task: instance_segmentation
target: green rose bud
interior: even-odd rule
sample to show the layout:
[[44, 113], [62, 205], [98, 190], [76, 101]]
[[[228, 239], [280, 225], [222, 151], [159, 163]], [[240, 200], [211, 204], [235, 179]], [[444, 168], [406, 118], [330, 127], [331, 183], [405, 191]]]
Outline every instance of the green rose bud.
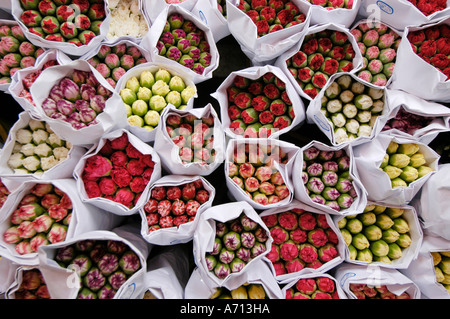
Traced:
[[164, 97], [170, 92], [169, 84], [162, 80], [157, 80], [153, 85], [151, 89], [153, 94], [154, 95], [158, 95]]
[[167, 103], [164, 97], [159, 95], [153, 95], [150, 99], [149, 101], [149, 105], [151, 109], [152, 110], [156, 110], [154, 111], [160, 112], [166, 107]]
[[364, 234], [370, 241], [374, 241], [378, 240], [382, 238], [382, 232], [381, 228], [375, 225], [370, 225], [364, 229]]
[[426, 160], [423, 154], [421, 153], [414, 153], [410, 158], [410, 163], [409, 165], [415, 168], [417, 168], [425, 164], [426, 164]]
[[171, 104], [178, 108], [181, 105], [182, 101], [181, 95], [180, 92], [176, 91], [170, 91], [166, 96], [166, 102]]
[[128, 117], [127, 120], [129, 124], [129, 125], [133, 126], [137, 126], [142, 127], [144, 124], [144, 122], [143, 118], [137, 115], [132, 115]]
[[395, 243], [390, 243], [389, 246], [389, 251], [387, 256], [391, 259], [398, 259], [402, 257], [402, 251], [400, 247]]
[[160, 120], [160, 115], [157, 111], [153, 110], [150, 110], [145, 114], [144, 118], [145, 124], [150, 125], [148, 126], [156, 127], [158, 124]]
[[385, 168], [389, 163], [389, 154], [386, 153], [384, 156], [383, 160], [380, 166], [380, 168]]
[[442, 257], [442, 259], [438, 266], [445, 274], [450, 274], [450, 257]]
[[372, 212], [365, 212], [367, 213], [362, 213], [359, 218], [364, 226], [369, 226], [375, 223], [376, 221], [376, 214]]
[[419, 147], [417, 144], [413, 143], [403, 143], [405, 144], [400, 144], [398, 148], [397, 153], [404, 154], [408, 156], [409, 157], [419, 151]]
[[391, 181], [392, 186], [393, 188], [400, 187], [406, 187], [408, 186], [406, 182], [402, 179], [398, 177], [392, 180]]
[[393, 154], [390, 156], [389, 163], [391, 165], [399, 168], [403, 168], [407, 166], [409, 164], [410, 160], [409, 156], [405, 154], [397, 153], [398, 154]]
[[150, 89], [153, 85], [155, 83], [155, 79], [153, 74], [149, 71], [144, 71], [140, 74], [140, 78], [139, 81], [141, 86], [145, 87]]
[[399, 177], [402, 172], [403, 172], [402, 169], [399, 168], [391, 165], [388, 165], [384, 167], [383, 170], [389, 177], [391, 180], [396, 178]]
[[365, 207], [363, 212], [370, 212], [374, 210], [375, 206], [375, 204], [367, 204], [366, 207]]
[[148, 88], [143, 86], [139, 88], [137, 93], [136, 95], [139, 100], [144, 100], [142, 101], [148, 102], [151, 96], [152, 96], [152, 90]]
[[364, 234], [360, 233], [359, 233], [355, 235], [354, 235], [351, 243], [356, 249], [361, 250], [368, 248], [369, 248], [370, 244], [369, 240], [367, 238]]
[[171, 76], [170, 72], [164, 69], [160, 69], [155, 73], [154, 77], [156, 82], [159, 80], [161, 80], [165, 82], [167, 84], [169, 83], [172, 76]]
[[363, 228], [363, 226], [362, 222], [358, 219], [354, 218], [355, 219], [350, 219], [347, 223], [346, 227], [350, 232], [352, 234], [356, 234], [361, 232]]
[[137, 77], [134, 76], [127, 80], [127, 81], [125, 85], [125, 88], [127, 88], [131, 90], [135, 93], [137, 93], [139, 89], [140, 86], [139, 81], [137, 78]]
[[404, 212], [404, 209], [400, 208], [398, 208], [390, 207], [386, 209], [386, 214], [393, 219], [402, 216]]
[[378, 262], [380, 262], [390, 264], [392, 263], [391, 259], [387, 256], [374, 256], [374, 257], [373, 261]]
[[373, 212], [377, 215], [382, 213], [385, 212], [385, 211], [387, 207], [386, 206], [376, 205], [375, 206]]
[[415, 168], [411, 166], [406, 166], [403, 170], [399, 177], [408, 183], [415, 181], [418, 177], [418, 170]]
[[350, 260], [356, 260], [358, 252], [358, 251], [354, 246], [350, 245], [348, 246], [349, 252], [349, 256]]
[[365, 262], [370, 263], [373, 261], [373, 254], [370, 249], [367, 248], [359, 251], [358, 252], [356, 260]]
[[381, 215], [377, 215], [376, 221], [376, 225], [382, 229], [382, 230], [386, 230], [392, 227], [394, 224], [393, 220], [386, 214], [379, 214]]
[[126, 116], [128, 117], [132, 115], [133, 115], [131, 106], [127, 104], [124, 104], [124, 105], [126, 112]]
[[122, 100], [125, 104], [132, 105], [134, 101], [138, 100], [137, 99], [135, 92], [128, 88], [127, 88], [120, 90], [120, 93], [119, 93], [122, 99]]
[[445, 279], [444, 273], [442, 271], [439, 267], [434, 267], [436, 280], [438, 283], [442, 283]]
[[391, 141], [387, 148], [386, 152], [391, 155], [391, 154], [395, 154], [396, 153], [399, 146], [399, 144], [393, 141]]
[[176, 91], [181, 93], [186, 87], [186, 85], [184, 81], [181, 77], [175, 75], [175, 76], [172, 77], [169, 82], [169, 87], [172, 91]]
[[134, 115], [143, 116], [147, 113], [148, 109], [148, 106], [146, 102], [142, 100], [137, 100], [132, 104], [131, 109], [132, 107], [132, 112]]
[[394, 223], [392, 227], [395, 230], [399, 233], [402, 234], [409, 232], [410, 228], [408, 223], [405, 219], [401, 218], [395, 218], [393, 221]]
[[347, 247], [348, 246], [352, 243], [353, 237], [351, 233], [346, 229], [341, 229], [340, 231], [345, 243], [346, 243]]
[[391, 228], [391, 229], [384, 230], [382, 233], [382, 239], [388, 243], [393, 243], [397, 241], [400, 236], [400, 235], [398, 232]]
[[420, 178], [433, 171], [433, 169], [431, 167], [425, 166], [424, 165], [418, 168], [418, 178]]
[[190, 99], [195, 96], [196, 92], [194, 88], [190, 86], [187, 86], [186, 88], [182, 90], [181, 95], [183, 102], [183, 104], [187, 104]]
[[406, 248], [410, 246], [412, 242], [412, 241], [411, 237], [407, 234], [401, 234], [396, 242], [401, 248]]
[[375, 256], [387, 256], [389, 252], [389, 246], [385, 241], [381, 240], [376, 240], [378, 241], [375, 241], [370, 244], [370, 248], [372, 252]]

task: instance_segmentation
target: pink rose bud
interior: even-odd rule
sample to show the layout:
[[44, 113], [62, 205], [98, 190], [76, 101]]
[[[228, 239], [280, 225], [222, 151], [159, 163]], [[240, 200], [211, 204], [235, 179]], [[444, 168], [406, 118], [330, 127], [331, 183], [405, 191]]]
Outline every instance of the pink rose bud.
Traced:
[[16, 245], [15, 249], [18, 254], [23, 255], [33, 253], [30, 243], [27, 241], [21, 241]]
[[80, 116], [80, 120], [85, 123], [88, 123], [93, 121], [97, 115], [97, 114], [94, 110], [90, 108], [87, 108], [79, 111]]
[[60, 100], [56, 102], [57, 110], [62, 114], [66, 116], [70, 115], [71, 114], [75, 111], [75, 108], [74, 103], [71, 102], [67, 100]]
[[50, 228], [54, 221], [53, 220], [48, 214], [44, 214], [40, 216], [33, 220], [33, 228], [37, 231], [35, 232], [42, 233], [47, 232]]
[[42, 104], [42, 108], [45, 114], [50, 117], [57, 112], [57, 104], [54, 100], [50, 98], [46, 98], [43, 102]]
[[79, 89], [78, 85], [72, 80], [70, 78], [66, 77], [61, 80], [60, 85], [64, 98], [72, 102], [73, 102], [80, 98]]
[[13, 244], [17, 243], [22, 240], [20, 236], [20, 232], [17, 226], [13, 226], [9, 228], [3, 233], [3, 240], [7, 243]]
[[24, 239], [32, 238], [36, 233], [36, 231], [33, 227], [33, 222], [29, 221], [23, 221], [18, 227], [19, 236]]
[[30, 241], [30, 246], [33, 252], [37, 252], [39, 247], [44, 245], [48, 245], [49, 243], [45, 235], [43, 234], [37, 234], [37, 235], [33, 237]]
[[81, 97], [83, 100], [90, 101], [93, 96], [96, 95], [96, 88], [91, 85], [83, 83], [80, 87], [80, 91]]
[[270, 180], [272, 175], [272, 170], [270, 167], [266, 166], [262, 166], [257, 168], [255, 173], [256, 179], [257, 177], [260, 182], [265, 182]]
[[49, 194], [44, 195], [44, 196], [41, 200], [41, 206], [47, 209], [48, 209], [53, 205], [55, 205], [59, 203], [60, 202], [60, 198], [58, 195], [49, 193], [51, 194]]
[[31, 204], [21, 206], [19, 209], [19, 218], [25, 221], [25, 220], [30, 221], [40, 215], [44, 212], [44, 208], [38, 204], [36, 203], [29, 203]]
[[68, 210], [64, 208], [63, 208], [59, 205], [54, 205], [48, 209], [48, 213], [51, 218], [52, 218], [57, 222], [63, 219], [67, 216], [68, 212]]
[[67, 233], [67, 226], [55, 223], [56, 224], [53, 224], [47, 236], [48, 241], [53, 244], [56, 243], [61, 242], [64, 240], [65, 240]]
[[104, 96], [100, 95], [93, 95], [95, 96], [91, 97], [90, 103], [90, 107], [96, 112], [99, 113], [103, 112], [103, 111], [105, 107], [106, 99]]

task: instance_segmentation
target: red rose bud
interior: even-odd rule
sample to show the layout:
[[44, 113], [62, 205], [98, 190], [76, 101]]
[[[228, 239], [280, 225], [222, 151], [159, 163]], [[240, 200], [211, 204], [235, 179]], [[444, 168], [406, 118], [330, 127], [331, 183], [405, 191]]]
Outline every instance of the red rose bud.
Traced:
[[280, 130], [281, 130], [291, 125], [292, 120], [291, 120], [289, 116], [283, 115], [284, 116], [280, 116], [276, 117], [273, 123], [274, 128]]
[[287, 230], [278, 225], [274, 225], [270, 230], [270, 234], [273, 239], [273, 243], [276, 244], [280, 244], [287, 241], [289, 238], [289, 234]]
[[268, 109], [270, 104], [270, 99], [265, 96], [261, 95], [257, 95], [259, 96], [254, 97], [251, 102], [251, 106], [257, 111], [261, 111], [260, 112]]
[[40, 24], [42, 20], [42, 16], [41, 15], [38, 11], [34, 10], [25, 10], [20, 16], [20, 18], [24, 24], [28, 27], [40, 27]]
[[297, 248], [297, 245], [292, 241], [288, 240], [288, 241], [281, 244], [280, 249], [280, 254], [281, 258], [285, 261], [291, 261], [297, 258], [299, 252]]
[[205, 190], [198, 190], [195, 198], [201, 205], [209, 200], [209, 192]]
[[186, 214], [190, 216], [195, 216], [200, 206], [200, 204], [198, 201], [194, 200], [188, 200], [186, 204]]
[[296, 229], [291, 230], [289, 235], [291, 240], [298, 244], [300, 243], [304, 243], [307, 239], [307, 233], [303, 230], [299, 228], [294, 228]]
[[252, 102], [252, 95], [249, 93], [243, 92], [241, 92], [236, 94], [233, 101], [235, 105], [241, 109], [245, 109], [251, 106]]

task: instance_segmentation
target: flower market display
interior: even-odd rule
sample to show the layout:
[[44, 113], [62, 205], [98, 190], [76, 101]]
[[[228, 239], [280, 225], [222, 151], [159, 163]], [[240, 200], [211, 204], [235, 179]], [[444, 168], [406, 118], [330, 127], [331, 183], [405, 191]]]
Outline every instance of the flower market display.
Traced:
[[11, 78], [18, 70], [33, 66], [36, 62], [36, 59], [45, 51], [41, 48], [36, 46], [27, 40], [21, 29], [18, 25], [9, 25], [0, 23], [0, 84], [11, 83]]
[[[211, 318], [231, 304], [251, 303], [236, 310], [275, 315], [302, 307], [295, 301], [281, 301], [279, 310], [270, 299], [350, 299], [359, 305], [363, 299], [450, 299], [450, 178], [445, 176], [450, 157], [450, 7], [444, 0], [153, 0], [0, 0], [0, 144], [0, 299], [144, 299], [157, 309], [160, 299], [171, 299], [171, 306], [165, 308], [168, 316], [211, 310]], [[205, 308], [183, 301], [180, 308], [173, 299], [209, 299]]]

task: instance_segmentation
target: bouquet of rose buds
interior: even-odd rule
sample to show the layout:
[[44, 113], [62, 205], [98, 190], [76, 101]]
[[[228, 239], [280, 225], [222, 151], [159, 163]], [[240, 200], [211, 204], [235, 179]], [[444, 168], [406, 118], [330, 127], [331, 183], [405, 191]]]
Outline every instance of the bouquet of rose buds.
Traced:
[[1, 19], [0, 24], [0, 85], [11, 83], [11, 79], [16, 72], [22, 69], [34, 66], [38, 57], [45, 52], [44, 50], [28, 41], [19, 25]]
[[290, 172], [293, 164], [293, 160], [299, 149], [293, 145], [285, 142], [265, 139], [246, 139], [244, 140], [230, 140], [227, 148], [225, 166], [226, 181], [230, 195], [238, 200], [244, 200], [257, 209], [266, 209], [280, 206], [291, 202], [293, 198], [293, 188]]
[[285, 295], [285, 299], [346, 299], [345, 293], [341, 290], [335, 279], [328, 275], [325, 274], [320, 276], [316, 275], [308, 275], [297, 279], [286, 285], [283, 289]]
[[146, 240], [153, 244], [163, 245], [177, 243], [183, 243], [191, 240], [198, 220], [197, 216], [203, 211], [211, 206], [215, 195], [215, 190], [211, 184], [205, 179], [199, 176], [166, 175], [154, 183], [150, 190], [148, 200], [140, 210], [142, 221], [141, 233]]
[[350, 72], [358, 66], [361, 56], [357, 50], [355, 40], [351, 35], [348, 29], [331, 25], [324, 25], [315, 28], [311, 28], [300, 43], [278, 58], [275, 65], [279, 65], [282, 69], [287, 71], [288, 77], [301, 96], [302, 96], [312, 101], [326, 85], [329, 79], [333, 74], [343, 72]]
[[339, 8], [352, 9], [353, 5], [353, 1], [335, 0], [308, 0], [311, 4], [323, 7], [330, 11]]
[[[42, 1], [28, 0], [13, 1], [13, 13], [17, 19], [28, 33], [33, 35], [37, 39], [42, 39], [48, 42], [66, 42], [73, 45], [66, 48], [74, 48], [87, 45], [96, 37], [102, 34], [100, 25], [106, 20], [109, 13], [106, 9], [106, 3], [102, 0], [90, 1], [74, 0], [54, 1], [48, 0]], [[46, 42], [41, 40], [39, 42]]]
[[335, 279], [339, 282], [341, 287], [350, 299], [421, 299], [421, 292], [418, 286], [409, 278], [404, 275], [398, 269], [382, 267], [373, 268], [365, 265], [343, 264], [338, 267], [334, 273]]
[[345, 26], [346, 28], [350, 28], [354, 22], [362, 2], [361, 0], [307, 0], [302, 2], [301, 0], [300, 9], [311, 9], [311, 25], [327, 23], [339, 24]]
[[114, 89], [119, 80], [127, 71], [135, 66], [149, 61], [150, 59], [149, 53], [143, 48], [130, 41], [125, 40], [110, 44], [102, 44], [95, 55], [89, 54], [89, 56], [81, 57], [81, 59], [86, 59], [107, 81]]
[[159, 178], [161, 173], [159, 157], [152, 148], [125, 130], [118, 130], [103, 136], [98, 145], [93, 147], [80, 161], [74, 171], [74, 175], [81, 193], [82, 200], [116, 214], [134, 214], [145, 202], [145, 198], [152, 182]]
[[421, 234], [417, 230], [417, 218], [412, 207], [389, 207], [376, 204], [370, 202], [362, 213], [347, 216], [337, 221], [337, 226], [339, 227], [341, 235], [348, 247], [348, 260], [360, 262], [364, 264], [368, 264], [375, 262], [382, 263], [385, 267], [395, 266], [404, 268], [404, 265], [409, 263], [412, 258], [407, 254], [414, 255], [417, 245], [416, 241], [421, 242]]
[[108, 2], [108, 7], [111, 11], [111, 19], [109, 28], [106, 36], [110, 41], [121, 37], [127, 37], [134, 38], [139, 41], [148, 31], [150, 23], [149, 22], [143, 7], [143, 1], [139, 0], [116, 0]]
[[207, 39], [203, 30], [199, 29], [195, 23], [189, 19], [185, 18], [179, 13], [173, 13], [167, 16], [167, 21], [157, 44], [158, 54], [176, 62], [198, 74], [203, 75], [205, 71], [212, 63], [212, 58], [209, 40]]
[[439, 252], [431, 252], [431, 254], [433, 258], [433, 263], [435, 268], [436, 281], [444, 286], [445, 289], [450, 290], [450, 251], [441, 251]]
[[9, 194], [11, 193], [8, 188], [3, 182], [0, 177], [0, 208], [2, 207], [7, 199]]
[[231, 73], [212, 95], [219, 102], [224, 130], [227, 135], [234, 138], [275, 138], [299, 125], [305, 118], [304, 107], [303, 103], [284, 73], [277, 67], [267, 65], [260, 67], [252, 67]]
[[162, 122], [156, 133], [154, 148], [162, 159], [163, 168], [172, 174], [189, 175], [198, 175], [205, 176], [210, 174], [222, 163], [224, 156], [225, 142], [225, 138], [219, 118], [211, 104], [207, 104], [204, 108], [198, 108], [187, 111], [177, 110], [171, 107], [164, 110], [161, 117]]
[[401, 41], [401, 36], [390, 27], [380, 22], [373, 22], [363, 20], [350, 31], [355, 38], [360, 51], [363, 56], [363, 67], [356, 73], [358, 77], [370, 83], [380, 86], [386, 86], [393, 73], [395, 65], [397, 50]]
[[192, 108], [193, 100], [197, 95], [197, 89], [189, 76], [181, 71], [171, 67], [162, 66], [161, 64], [146, 63], [138, 66], [129, 71], [117, 84], [116, 89], [119, 93], [125, 107], [129, 130], [146, 142], [154, 141], [156, 131], [154, 131], [160, 122], [161, 114], [166, 107], [170, 104], [179, 109], [187, 109]]
[[268, 229], [254, 209], [247, 202], [234, 202], [225, 204], [214, 206], [201, 213], [199, 221], [195, 230], [193, 239], [195, 262], [200, 271], [216, 283], [220, 285], [229, 278], [234, 277], [238, 277], [248, 269], [251, 273], [251, 268], [247, 268], [247, 265], [254, 264], [257, 260], [261, 260], [270, 250], [272, 242], [272, 238]]
[[21, 279], [19, 285], [10, 290], [7, 294], [7, 299], [51, 299], [46, 283], [39, 268], [34, 268], [28, 269], [24, 268], [20, 270], [21, 275]]
[[293, 180], [300, 180], [303, 182], [294, 184], [296, 198], [307, 203], [309, 205], [324, 210], [328, 213], [333, 214], [346, 214], [347, 212], [364, 208], [366, 204], [366, 193], [362, 184], [357, 176], [356, 167], [353, 158], [353, 152], [351, 146], [339, 148], [335, 148], [327, 146], [319, 142], [313, 141], [307, 145], [299, 152], [294, 165]]
[[374, 136], [382, 127], [378, 127], [378, 123], [385, 120], [386, 108], [386, 90], [368, 83], [364, 84], [362, 80], [351, 74], [343, 74], [334, 78], [319, 96], [314, 107], [308, 108], [307, 117], [318, 124], [320, 129], [329, 137], [333, 145], [337, 145], [348, 142], [361, 143]]
[[335, 266], [345, 259], [340, 256], [343, 252], [339, 244], [339, 240], [337, 235], [338, 229], [332, 224], [332, 220], [326, 214], [302, 204], [299, 202], [295, 202], [284, 208], [276, 209], [265, 211], [261, 214], [262, 220], [270, 230], [270, 234], [273, 239], [271, 251], [265, 256], [272, 264], [274, 274], [277, 280], [283, 280], [290, 278], [294, 275], [313, 269], [319, 271], [324, 271]]
[[425, 0], [407, 0], [413, 5], [421, 12], [426, 16], [432, 15], [436, 12], [441, 11], [447, 8], [447, 2], [444, 0], [427, 1]]
[[96, 239], [91, 240], [81, 240], [67, 246], [62, 247], [56, 250], [54, 259], [62, 267], [75, 270], [80, 279], [81, 286], [78, 294], [77, 299], [112, 299], [123, 284], [138, 271], [140, 270], [142, 266], [140, 258], [136, 252], [123, 241], [107, 239], [103, 240]]
[[246, 284], [231, 290], [221, 287], [217, 288], [213, 295], [211, 295], [210, 299], [266, 299], [268, 298], [264, 289], [264, 287], [260, 284]]
[[45, 245], [57, 243], [65, 240], [72, 215], [72, 202], [68, 195], [57, 187], [50, 183], [37, 183], [23, 197], [12, 211], [8, 218], [9, 227], [4, 231], [2, 236], [3, 240], [6, 244], [14, 245], [15, 252], [20, 255], [36, 253], [41, 245]]

